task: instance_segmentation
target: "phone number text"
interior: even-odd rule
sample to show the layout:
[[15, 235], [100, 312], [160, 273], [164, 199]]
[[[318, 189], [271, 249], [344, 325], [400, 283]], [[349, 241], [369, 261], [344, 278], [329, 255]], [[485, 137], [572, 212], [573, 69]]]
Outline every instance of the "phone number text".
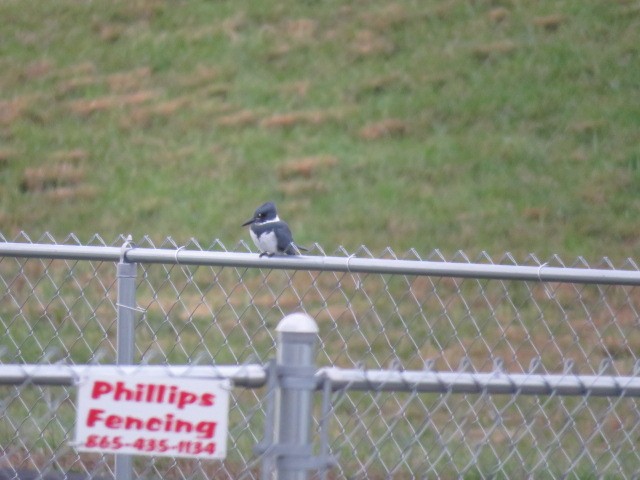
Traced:
[[169, 444], [169, 440], [165, 439], [145, 438], [138, 438], [130, 442], [126, 442], [119, 436], [89, 435], [84, 445], [85, 448], [90, 449], [92, 448], [106, 450], [119, 450], [125, 448], [130, 448], [141, 452], [150, 453], [169, 453], [196, 455], [214, 455], [216, 452], [216, 443], [214, 442], [183, 440], [173, 445]]

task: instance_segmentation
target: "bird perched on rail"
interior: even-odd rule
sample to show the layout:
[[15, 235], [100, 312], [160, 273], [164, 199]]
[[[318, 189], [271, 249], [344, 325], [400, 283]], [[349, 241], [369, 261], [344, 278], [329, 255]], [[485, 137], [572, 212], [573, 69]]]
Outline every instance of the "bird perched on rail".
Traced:
[[260, 257], [267, 255], [271, 257], [277, 254], [298, 255], [300, 250], [308, 251], [294, 243], [291, 231], [287, 223], [281, 220], [278, 215], [274, 202], [266, 202], [255, 210], [253, 217], [241, 226], [251, 225], [250, 230], [250, 234], [253, 241], [260, 251]]

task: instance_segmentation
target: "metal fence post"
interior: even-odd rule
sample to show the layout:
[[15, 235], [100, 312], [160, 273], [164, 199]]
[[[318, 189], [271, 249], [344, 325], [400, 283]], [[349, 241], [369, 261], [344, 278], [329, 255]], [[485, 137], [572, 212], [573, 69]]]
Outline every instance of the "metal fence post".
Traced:
[[[117, 295], [117, 365], [130, 365], [134, 363], [135, 351], [135, 322], [136, 300], [136, 284], [137, 264], [128, 262], [125, 257], [126, 250], [130, 247], [130, 237], [122, 248], [122, 254], [117, 267], [117, 280], [118, 284]], [[115, 480], [131, 480], [133, 476], [133, 458], [129, 455], [115, 455]]]
[[308, 478], [308, 471], [315, 468], [311, 440], [311, 428], [313, 409], [313, 397], [316, 387], [315, 349], [318, 336], [318, 326], [312, 318], [302, 313], [296, 313], [287, 316], [281, 320], [276, 329], [278, 336], [277, 369], [279, 378], [279, 387], [276, 394], [276, 433], [276, 443], [278, 450], [276, 465], [276, 473], [278, 480], [303, 480]]

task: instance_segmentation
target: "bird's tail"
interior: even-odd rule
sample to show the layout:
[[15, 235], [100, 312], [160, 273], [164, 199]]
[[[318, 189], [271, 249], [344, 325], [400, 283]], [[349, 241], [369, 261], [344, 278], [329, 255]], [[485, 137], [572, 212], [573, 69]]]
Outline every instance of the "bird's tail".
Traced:
[[300, 255], [301, 253], [300, 254], [301, 251], [308, 252], [309, 248], [304, 247], [292, 242], [287, 249], [285, 253], [289, 255]]

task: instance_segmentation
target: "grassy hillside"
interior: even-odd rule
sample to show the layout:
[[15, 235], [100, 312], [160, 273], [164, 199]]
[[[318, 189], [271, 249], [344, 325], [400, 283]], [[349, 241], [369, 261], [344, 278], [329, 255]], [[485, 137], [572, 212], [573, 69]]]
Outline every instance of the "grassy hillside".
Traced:
[[414, 247], [423, 254], [437, 248], [449, 253], [461, 248], [470, 253], [535, 252], [541, 256], [636, 257], [640, 198], [640, 4], [634, 0], [461, 1], [254, 1], [71, 1], [4, 0], [0, 2], [0, 196], [0, 231], [9, 238], [22, 229], [34, 238], [46, 230], [63, 237], [72, 231], [87, 240], [95, 232], [110, 240], [121, 232], [182, 241], [194, 236], [205, 246], [217, 237], [229, 246], [248, 236], [239, 226], [263, 200], [275, 200], [302, 245], [318, 242], [331, 252], [340, 244], [350, 249], [364, 243], [376, 252], [389, 245], [398, 252]]

